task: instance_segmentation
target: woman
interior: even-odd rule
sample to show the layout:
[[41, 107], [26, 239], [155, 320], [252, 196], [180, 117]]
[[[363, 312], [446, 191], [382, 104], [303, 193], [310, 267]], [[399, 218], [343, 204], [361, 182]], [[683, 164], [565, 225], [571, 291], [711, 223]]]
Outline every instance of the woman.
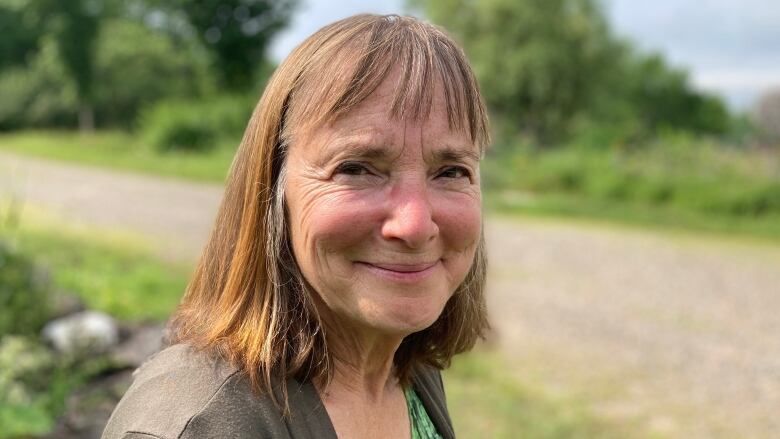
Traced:
[[431, 25], [407, 17], [359, 15], [331, 24], [312, 35], [279, 66], [253, 114], [233, 165], [213, 232], [171, 326], [172, 345], [142, 366], [109, 422], [103, 438], [365, 438], [454, 437], [439, 373], [455, 354], [469, 350], [487, 327], [483, 294], [485, 269], [478, 162], [488, 141], [486, 115], [472, 71], [456, 43]]

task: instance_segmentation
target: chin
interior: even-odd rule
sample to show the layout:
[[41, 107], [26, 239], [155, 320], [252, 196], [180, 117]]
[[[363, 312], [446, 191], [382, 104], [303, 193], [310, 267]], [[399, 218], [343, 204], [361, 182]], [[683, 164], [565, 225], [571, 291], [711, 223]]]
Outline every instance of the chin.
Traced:
[[403, 300], [388, 306], [387, 304], [380, 316], [374, 319], [374, 326], [378, 329], [387, 333], [404, 337], [413, 333], [421, 331], [431, 326], [439, 317], [446, 303], [439, 300], [418, 300]]

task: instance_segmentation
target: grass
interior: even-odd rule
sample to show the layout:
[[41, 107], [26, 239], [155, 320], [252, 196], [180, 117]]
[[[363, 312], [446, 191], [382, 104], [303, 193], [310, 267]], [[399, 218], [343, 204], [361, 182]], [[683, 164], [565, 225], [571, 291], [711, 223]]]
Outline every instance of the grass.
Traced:
[[[98, 375], [107, 368], [111, 368], [111, 361], [104, 358], [91, 358], [79, 359], [66, 356], [54, 359], [39, 341], [19, 336], [5, 336], [0, 339], [6, 349], [1, 353], [5, 357], [1, 360], [7, 365], [15, 363], [27, 363], [36, 352], [43, 352], [48, 359], [46, 365], [38, 369], [26, 369], [24, 376], [12, 378], [11, 383], [17, 383], [20, 377], [22, 382], [39, 381], [37, 385], [26, 384], [22, 391], [24, 396], [20, 396], [18, 386], [14, 395], [14, 385], [0, 380], [0, 439], [14, 439], [45, 436], [55, 425], [56, 417], [63, 413], [66, 407], [66, 400], [71, 393], [82, 387], [90, 378]], [[15, 352], [15, 355], [8, 353], [7, 345], [21, 342], [24, 350]]]
[[[170, 313], [178, 300], [188, 275], [188, 268], [160, 260], [151, 247], [140, 244], [132, 237], [81, 230], [68, 229], [40, 221], [25, 221], [23, 226], [13, 231], [0, 233], [0, 239], [11, 239], [22, 251], [34, 255], [47, 266], [56, 286], [79, 294], [90, 307], [108, 312], [121, 319], [140, 320], [162, 320]], [[527, 383], [522, 383], [509, 375], [506, 360], [496, 352], [482, 351], [455, 358], [453, 366], [444, 374], [452, 418], [459, 437], [522, 438], [595, 438], [628, 437], [620, 427], [606, 424], [584, 410], [579, 402], [550, 399]], [[17, 414], [16, 427], [19, 431], [40, 432], [52, 425], [51, 420], [41, 415], [40, 411], [29, 410]]]
[[81, 164], [169, 177], [175, 177], [204, 182], [223, 183], [239, 141], [232, 142], [222, 141], [214, 149], [204, 153], [191, 153], [180, 151], [175, 151], [164, 153], [157, 151], [128, 134], [116, 131], [85, 134], [69, 131], [31, 131], [0, 135], [0, 150], [44, 158], [64, 161]]
[[[636, 150], [597, 150], [576, 147], [546, 151], [538, 151], [522, 146], [511, 152], [494, 153], [485, 160], [482, 171], [487, 207], [498, 212], [597, 219], [626, 224], [749, 236], [776, 241], [780, 239], [780, 152], [742, 150], [728, 148], [708, 140], [680, 136], [662, 139]], [[205, 153], [159, 152], [126, 133], [106, 132], [84, 135], [72, 132], [49, 132], [32, 131], [0, 135], [0, 150], [83, 164], [204, 182], [223, 183], [238, 141], [221, 143], [217, 148]]]
[[134, 237], [85, 230], [54, 228], [48, 225], [34, 224], [28, 219], [18, 230], [0, 234], [0, 238], [11, 240], [23, 253], [35, 255], [36, 259], [49, 273], [56, 289], [77, 294], [89, 308], [106, 312], [122, 320], [164, 320], [177, 304], [186, 285], [189, 268], [181, 264], [158, 259], [151, 248], [140, 243]]
[[555, 217], [593, 221], [610, 225], [624, 225], [666, 231], [692, 232], [716, 235], [720, 237], [726, 236], [765, 243], [780, 243], [780, 214], [769, 215], [758, 218], [748, 218], [715, 216], [689, 210], [665, 207], [652, 207], [636, 203], [617, 203], [600, 200], [585, 200], [577, 196], [562, 194], [539, 196], [515, 192], [488, 193], [485, 199], [485, 205], [489, 210], [503, 214], [528, 216]]
[[485, 160], [482, 172], [488, 207], [501, 212], [518, 212], [526, 214], [600, 219], [609, 221], [647, 226], [753, 236], [763, 239], [780, 240], [780, 150], [762, 150], [738, 149], [704, 139], [696, 139], [679, 136], [631, 149], [588, 149], [575, 145], [569, 148], [540, 151], [526, 146], [512, 151], [495, 152]]
[[631, 426], [610, 423], [597, 417], [584, 408], [584, 404], [571, 399], [567, 400], [551, 397], [527, 382], [520, 382], [509, 371], [513, 369], [508, 366], [506, 360], [497, 353], [483, 349], [478, 349], [473, 352], [456, 358], [451, 368], [444, 372], [444, 379], [450, 413], [457, 437], [506, 439], [513, 438], [536, 439], [591, 438], [629, 438], [636, 437]]
[[[178, 302], [186, 283], [190, 267], [157, 258], [152, 248], [141, 243], [137, 238], [120, 234], [58, 226], [52, 220], [25, 215], [19, 227], [0, 229], [0, 240], [8, 242], [22, 253], [33, 257], [37, 264], [45, 270], [55, 295], [63, 291], [77, 295], [88, 308], [106, 312], [123, 321], [161, 321], [166, 319]], [[54, 425], [55, 417], [64, 411], [67, 396], [111, 364], [107, 359], [90, 357], [85, 359], [60, 358], [51, 368], [36, 373], [45, 373], [45, 387], [30, 394], [28, 402], [0, 401], [0, 438], [36, 437], [47, 433]], [[37, 339], [29, 339], [30, 349], [40, 344]], [[0, 394], [4, 390], [0, 381]]]

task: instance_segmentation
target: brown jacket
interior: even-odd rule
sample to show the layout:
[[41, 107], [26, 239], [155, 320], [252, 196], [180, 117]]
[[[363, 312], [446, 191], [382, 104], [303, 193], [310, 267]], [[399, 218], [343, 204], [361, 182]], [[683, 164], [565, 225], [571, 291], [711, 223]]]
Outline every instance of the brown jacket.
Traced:
[[[231, 439], [268, 438], [323, 438], [336, 439], [336, 433], [313, 385], [290, 380], [288, 386], [291, 417], [284, 419], [269, 397], [256, 395], [250, 388], [246, 377], [235, 368], [223, 361], [214, 361], [184, 345], [174, 345], [158, 353], [134, 373], [134, 381], [114, 411], [102, 435], [102, 439], [201, 439], [210, 438]], [[438, 370], [415, 376], [414, 386], [430, 417], [444, 439], [453, 438], [454, 434], [446, 407], [444, 391]]]

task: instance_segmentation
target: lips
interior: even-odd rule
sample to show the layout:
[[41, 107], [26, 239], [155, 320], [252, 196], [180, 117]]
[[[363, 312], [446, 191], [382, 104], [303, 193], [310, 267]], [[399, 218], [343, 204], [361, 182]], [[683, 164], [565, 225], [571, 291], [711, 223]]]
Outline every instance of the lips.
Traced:
[[427, 269], [431, 268], [439, 262], [434, 260], [434, 262], [413, 264], [400, 264], [378, 263], [364, 263], [381, 269], [403, 273], [411, 273], [424, 271]]
[[355, 262], [356, 265], [365, 269], [377, 276], [389, 281], [407, 283], [412, 283], [424, 280], [434, 273], [440, 261], [431, 262], [408, 264], [403, 264], [376, 262], [372, 263], [364, 262]]

